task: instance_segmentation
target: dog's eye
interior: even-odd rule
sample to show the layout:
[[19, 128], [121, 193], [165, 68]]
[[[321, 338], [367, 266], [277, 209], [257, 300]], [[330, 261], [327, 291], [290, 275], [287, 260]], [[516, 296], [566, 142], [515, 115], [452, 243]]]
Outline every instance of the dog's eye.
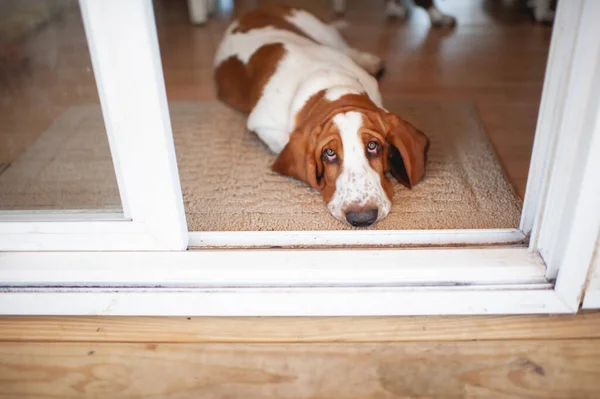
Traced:
[[323, 153], [323, 155], [326, 161], [331, 162], [335, 162], [337, 158], [335, 151], [329, 148], [330, 149], [326, 149]]
[[380, 149], [380, 144], [375, 141], [370, 141], [367, 145], [367, 152], [371, 155], [376, 155], [379, 153]]

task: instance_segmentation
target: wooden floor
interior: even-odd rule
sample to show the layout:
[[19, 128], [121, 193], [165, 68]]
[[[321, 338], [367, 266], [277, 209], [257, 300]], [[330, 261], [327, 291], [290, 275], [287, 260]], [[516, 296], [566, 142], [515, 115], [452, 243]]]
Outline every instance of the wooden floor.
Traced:
[[[510, 179], [519, 195], [524, 194], [551, 32], [551, 28], [532, 24], [528, 15], [503, 8], [498, 0], [454, 0], [441, 3], [442, 8], [457, 17], [459, 26], [454, 30], [431, 30], [424, 10], [415, 9], [409, 20], [390, 22], [384, 18], [381, 5], [371, 1], [349, 0], [345, 18], [352, 26], [343, 32], [353, 46], [378, 54], [387, 62], [387, 74], [381, 81], [381, 90], [385, 99], [409, 98], [460, 99], [474, 102]], [[0, 163], [11, 163], [45, 130], [57, 116], [71, 106], [88, 102], [99, 102], [79, 10], [73, 7], [69, 12], [50, 22], [22, 43], [28, 62], [0, 70]], [[211, 68], [213, 55], [223, 32], [234, 13], [230, 6], [233, 2], [222, 0], [220, 12], [204, 26], [192, 26], [188, 21], [186, 2], [182, 0], [158, 0], [154, 1], [168, 100], [215, 100], [215, 94]], [[302, 4], [326, 19], [334, 18], [329, 0], [286, 0], [288, 4]], [[274, 0], [236, 0], [237, 11]]]
[[123, 318], [112, 317], [50, 318], [0, 318], [0, 398], [261, 398], [349, 398], [371, 399], [404, 398], [566, 398], [600, 398], [600, 313], [584, 313], [576, 316], [350, 318]]

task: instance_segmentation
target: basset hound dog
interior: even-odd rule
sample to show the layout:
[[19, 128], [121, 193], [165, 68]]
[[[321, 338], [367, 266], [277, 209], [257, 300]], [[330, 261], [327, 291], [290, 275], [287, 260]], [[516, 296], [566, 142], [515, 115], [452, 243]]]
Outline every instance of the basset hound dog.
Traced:
[[366, 227], [386, 217], [390, 211], [393, 190], [388, 171], [409, 189], [424, 177], [429, 141], [425, 134], [406, 121], [383, 108], [376, 75], [381, 72], [384, 63], [377, 57], [350, 47], [336, 29], [304, 10], [277, 6], [256, 9], [239, 17], [228, 27], [218, 48], [214, 62], [214, 72], [219, 99], [234, 108], [248, 114], [247, 129], [256, 134], [278, 156], [272, 167], [274, 171], [300, 180], [321, 192], [328, 209], [335, 218], [356, 227]]

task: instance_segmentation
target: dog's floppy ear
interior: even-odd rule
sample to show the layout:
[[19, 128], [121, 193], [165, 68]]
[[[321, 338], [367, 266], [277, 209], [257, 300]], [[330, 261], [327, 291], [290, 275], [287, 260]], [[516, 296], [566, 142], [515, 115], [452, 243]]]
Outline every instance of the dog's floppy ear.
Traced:
[[323, 182], [322, 178], [324, 169], [321, 158], [316, 156], [315, 151], [315, 138], [312, 132], [308, 132], [301, 130], [297, 130], [291, 133], [288, 143], [281, 152], [272, 166], [272, 170], [278, 173], [296, 178], [308, 184], [312, 187], [318, 190], [323, 189]]
[[423, 177], [425, 173], [426, 161], [426, 157], [429, 147], [429, 140], [425, 134], [406, 121], [391, 113], [387, 113], [385, 117], [387, 127], [386, 136], [386, 140], [389, 144], [388, 155], [388, 165], [393, 176], [402, 184], [410, 188], [420, 181]]

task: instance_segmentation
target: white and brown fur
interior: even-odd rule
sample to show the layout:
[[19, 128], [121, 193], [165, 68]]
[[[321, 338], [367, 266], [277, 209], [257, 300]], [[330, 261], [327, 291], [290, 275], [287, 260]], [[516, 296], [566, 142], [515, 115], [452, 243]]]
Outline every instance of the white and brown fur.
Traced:
[[227, 29], [217, 52], [214, 64], [216, 82], [219, 99], [248, 115], [247, 128], [256, 134], [278, 157], [273, 166], [274, 171], [300, 179], [321, 192], [329, 210], [334, 217], [355, 226], [366, 226], [387, 216], [391, 207], [392, 185], [385, 173], [389, 171], [409, 188], [424, 176], [428, 139], [411, 124], [384, 109], [376, 77], [384, 65], [377, 56], [351, 48], [336, 29], [304, 10], [284, 7], [271, 7], [254, 10], [236, 19]]

